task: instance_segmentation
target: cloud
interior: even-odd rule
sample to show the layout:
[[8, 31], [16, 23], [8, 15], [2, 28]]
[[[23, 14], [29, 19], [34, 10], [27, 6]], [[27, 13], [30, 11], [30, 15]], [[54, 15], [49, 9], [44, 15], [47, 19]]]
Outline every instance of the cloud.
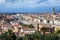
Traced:
[[4, 0], [7, 2], [14, 2], [19, 0]]
[[[37, 10], [35, 8], [45, 7], [49, 7], [52, 6], [50, 7], [55, 6], [60, 6], [60, 0], [0, 0], [0, 8], [1, 6], [0, 10], [4, 11], [2, 10], [6, 11], [4, 10], [10, 10], [8, 11], [12, 10], [11, 11], [15, 9], [15, 10], [18, 9], [18, 10], [22, 9], [27, 9], [28, 12], [28, 8], [30, 10], [34, 10], [32, 9]], [[22, 10], [22, 11], [23, 11], [24, 10]]]
[[41, 6], [47, 7], [52, 6], [50, 7], [55, 6], [60, 6], [60, 0], [48, 0], [39, 4], [38, 4], [33, 5], [37, 7], [43, 7]]
[[5, 5], [5, 6], [10, 8], [11, 7], [15, 8], [16, 6], [16, 8], [23, 7], [34, 7], [47, 6], [56, 6], [60, 5], [60, 0], [0, 0], [0, 4]]
[[13, 7], [11, 6], [16, 7], [14, 6], [19, 7], [31, 7], [37, 4], [41, 4], [39, 3], [47, 1], [45, 0], [41, 0], [43, 1], [39, 0], [12, 0], [14, 1], [10, 0], [4, 0], [0, 1], [1, 2], [0, 5], [2, 3], [3, 6], [3, 3], [6, 4], [6, 8], [8, 6], [9, 7]]

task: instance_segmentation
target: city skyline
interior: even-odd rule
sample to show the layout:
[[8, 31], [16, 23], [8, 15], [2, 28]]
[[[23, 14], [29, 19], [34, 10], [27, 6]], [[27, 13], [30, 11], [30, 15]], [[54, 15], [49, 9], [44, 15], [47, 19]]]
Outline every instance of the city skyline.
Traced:
[[6, 12], [10, 12], [8, 13], [13, 12], [52, 12], [52, 7], [54, 7], [56, 12], [60, 12], [60, 0], [12, 0], [14, 1], [10, 0], [0, 0], [0, 12], [4, 12], [2, 13]]

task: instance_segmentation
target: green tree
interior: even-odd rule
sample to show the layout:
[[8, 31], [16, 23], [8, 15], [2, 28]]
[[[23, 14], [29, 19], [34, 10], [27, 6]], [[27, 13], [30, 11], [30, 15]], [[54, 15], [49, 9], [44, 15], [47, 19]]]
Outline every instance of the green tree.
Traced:
[[2, 33], [0, 36], [0, 40], [16, 40], [16, 35], [11, 31], [13, 30], [8, 30], [8, 32]]
[[31, 23], [29, 26], [30, 28], [34, 28], [34, 27]]
[[44, 35], [47, 30], [47, 28], [43, 26], [41, 29], [41, 30], [43, 33]]

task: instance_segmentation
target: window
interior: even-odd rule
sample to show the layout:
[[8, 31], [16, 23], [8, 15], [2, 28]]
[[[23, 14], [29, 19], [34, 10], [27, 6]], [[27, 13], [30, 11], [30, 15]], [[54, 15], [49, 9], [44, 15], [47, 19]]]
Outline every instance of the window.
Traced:
[[47, 23], [50, 23], [49, 19], [48, 21], [47, 19]]
[[44, 20], [39, 20], [42, 22]]

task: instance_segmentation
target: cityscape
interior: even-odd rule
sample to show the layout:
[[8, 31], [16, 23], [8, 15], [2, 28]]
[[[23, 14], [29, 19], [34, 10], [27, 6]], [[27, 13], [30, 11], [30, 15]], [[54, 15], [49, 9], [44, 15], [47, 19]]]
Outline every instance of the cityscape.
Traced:
[[[35, 14], [34, 13], [33, 14], [31, 13], [30, 15], [29, 13], [17, 13], [12, 15], [12, 14], [0, 14], [0, 35], [4, 34], [4, 33], [6, 33], [6, 32], [11, 31], [15, 34], [15, 36], [17, 36], [17, 37], [23, 37], [29, 34], [30, 35], [37, 33], [38, 35], [39, 33], [43, 35], [45, 35], [45, 34], [53, 34], [53, 33], [56, 34], [56, 33], [60, 33], [60, 13], [56, 14], [55, 11], [54, 7], [52, 7], [52, 13], [51, 14], [44, 13], [44, 14]], [[33, 38], [30, 39], [30, 40], [33, 40]], [[56, 40], [60, 40], [58, 38]], [[19, 40], [23, 40], [23, 39], [19, 39]], [[37, 40], [40, 40], [40, 39], [37, 39]], [[44, 39], [41, 39], [41, 40], [44, 40]], [[14, 40], [16, 40], [15, 38]], [[53, 40], [52, 38], [51, 40]], [[45, 31], [44, 30], [45, 30]], [[12, 40], [12, 39], [11, 39]], [[27, 40], [27, 39], [26, 40]], [[28, 39], [29, 40], [29, 39]], [[55, 39], [54, 40], [55, 40]]]
[[0, 0], [0, 40], [60, 40], [60, 0]]

